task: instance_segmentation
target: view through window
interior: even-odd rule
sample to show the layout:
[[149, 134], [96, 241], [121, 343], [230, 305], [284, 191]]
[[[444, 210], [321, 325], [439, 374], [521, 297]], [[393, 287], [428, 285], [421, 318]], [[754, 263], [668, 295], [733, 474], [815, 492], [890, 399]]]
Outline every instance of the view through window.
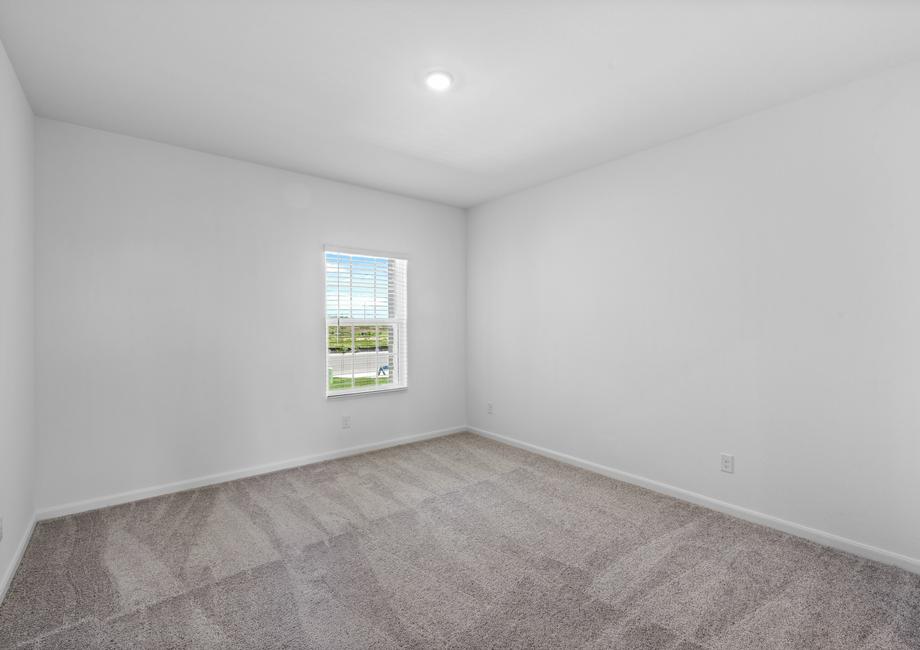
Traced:
[[356, 393], [407, 387], [407, 366], [406, 357], [407, 337], [406, 300], [407, 260], [382, 255], [362, 254], [325, 250], [326, 333], [326, 392], [328, 396]]

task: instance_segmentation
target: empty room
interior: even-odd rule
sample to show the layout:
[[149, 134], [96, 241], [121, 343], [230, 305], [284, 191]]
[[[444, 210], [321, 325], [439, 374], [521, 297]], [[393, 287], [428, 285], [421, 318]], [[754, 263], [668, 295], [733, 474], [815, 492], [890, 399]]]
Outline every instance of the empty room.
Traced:
[[0, 0], [0, 649], [253, 649], [920, 650], [920, 1], [885, 0]]

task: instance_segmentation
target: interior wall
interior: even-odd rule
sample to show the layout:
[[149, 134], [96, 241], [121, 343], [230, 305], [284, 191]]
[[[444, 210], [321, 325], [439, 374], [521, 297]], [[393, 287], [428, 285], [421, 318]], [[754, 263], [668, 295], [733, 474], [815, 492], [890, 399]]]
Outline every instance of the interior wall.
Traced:
[[[913, 65], [792, 103], [480, 206], [470, 212], [468, 239], [469, 423], [473, 426], [907, 556], [920, 559], [920, 251], [920, 119], [920, 66]], [[720, 452], [735, 454], [735, 474], [720, 473]]]
[[[465, 215], [462, 210], [40, 118], [37, 122], [38, 257], [37, 270], [40, 472], [36, 498], [39, 509], [463, 425], [465, 421], [465, 300]], [[409, 388], [404, 392], [325, 399], [323, 244], [406, 253], [409, 258]], [[341, 429], [342, 415], [351, 415], [351, 429]]]
[[20, 546], [31, 525], [33, 510], [33, 484], [35, 465], [35, 441], [33, 423], [34, 370], [33, 253], [34, 248], [33, 115], [4, 48], [0, 42], [0, 517], [2, 521], [2, 537], [0, 541], [0, 595], [1, 599]]

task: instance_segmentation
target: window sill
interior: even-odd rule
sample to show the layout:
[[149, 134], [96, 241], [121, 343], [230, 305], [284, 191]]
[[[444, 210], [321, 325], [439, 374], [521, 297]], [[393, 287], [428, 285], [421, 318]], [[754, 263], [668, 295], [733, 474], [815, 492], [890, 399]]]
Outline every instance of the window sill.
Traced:
[[399, 392], [408, 390], [408, 386], [398, 386], [396, 387], [384, 388], [373, 390], [362, 390], [340, 391], [326, 394], [326, 399], [336, 399], [348, 397], [370, 396], [388, 393]]

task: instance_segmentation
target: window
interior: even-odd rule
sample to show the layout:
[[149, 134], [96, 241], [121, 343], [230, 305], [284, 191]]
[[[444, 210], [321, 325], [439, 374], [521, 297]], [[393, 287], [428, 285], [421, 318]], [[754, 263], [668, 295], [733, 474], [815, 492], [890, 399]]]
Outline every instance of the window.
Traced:
[[407, 260], [382, 254], [348, 252], [342, 248], [325, 249], [326, 395], [332, 396], [407, 388]]

